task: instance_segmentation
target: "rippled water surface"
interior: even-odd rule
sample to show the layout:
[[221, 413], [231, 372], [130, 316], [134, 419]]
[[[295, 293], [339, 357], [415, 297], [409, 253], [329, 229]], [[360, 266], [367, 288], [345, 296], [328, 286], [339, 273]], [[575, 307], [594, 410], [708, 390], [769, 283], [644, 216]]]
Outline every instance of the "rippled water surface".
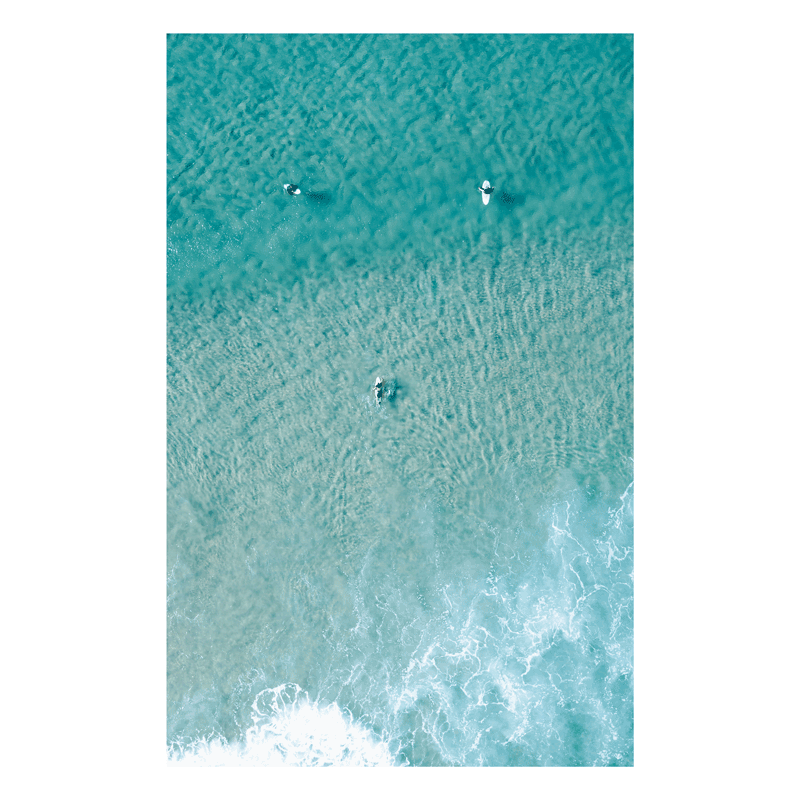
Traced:
[[[627, 36], [357, 36], [169, 36], [167, 134], [168, 509], [167, 530], [168, 656], [167, 743], [174, 764], [633, 765], [633, 421], [632, 38]], [[391, 390], [378, 407], [369, 387], [379, 374]], [[497, 188], [486, 207], [476, 189], [485, 178]], [[281, 188], [289, 181], [304, 193], [291, 198]]]

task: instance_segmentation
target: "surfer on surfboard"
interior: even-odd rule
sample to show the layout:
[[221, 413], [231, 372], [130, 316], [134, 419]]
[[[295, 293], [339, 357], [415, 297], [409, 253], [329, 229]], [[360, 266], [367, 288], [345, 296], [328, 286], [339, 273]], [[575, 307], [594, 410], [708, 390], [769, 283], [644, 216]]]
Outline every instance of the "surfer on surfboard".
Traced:
[[294, 195], [298, 195], [302, 192], [297, 185], [293, 184], [285, 184], [283, 189], [289, 194]]
[[482, 198], [484, 205], [488, 204], [490, 197], [491, 193], [494, 191], [495, 187], [491, 186], [487, 179], [479, 188], [479, 190], [482, 194]]
[[378, 376], [375, 381], [375, 383], [372, 390], [375, 396], [376, 404], [380, 407], [384, 389], [382, 377]]

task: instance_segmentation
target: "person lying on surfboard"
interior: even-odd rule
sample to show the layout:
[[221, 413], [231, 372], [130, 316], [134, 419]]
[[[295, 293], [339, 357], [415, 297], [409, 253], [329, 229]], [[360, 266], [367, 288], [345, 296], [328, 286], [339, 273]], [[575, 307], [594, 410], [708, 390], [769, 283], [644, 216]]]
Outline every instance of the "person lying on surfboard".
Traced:
[[479, 189], [479, 190], [486, 195], [490, 195], [495, 189], [495, 187], [483, 188], [482, 185]]
[[288, 194], [297, 195], [301, 193], [299, 187], [293, 184], [284, 184], [284, 188]]
[[373, 387], [373, 391], [375, 395], [377, 405], [381, 405], [381, 400], [383, 393], [383, 384], [382, 377], [378, 376]]

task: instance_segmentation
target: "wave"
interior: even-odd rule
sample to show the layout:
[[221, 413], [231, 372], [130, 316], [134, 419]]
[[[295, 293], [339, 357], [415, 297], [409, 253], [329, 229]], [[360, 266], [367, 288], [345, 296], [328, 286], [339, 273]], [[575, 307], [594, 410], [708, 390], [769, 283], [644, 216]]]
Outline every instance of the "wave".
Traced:
[[[403, 586], [368, 569], [359, 582], [359, 636], [351, 652], [362, 654], [348, 676], [340, 676], [339, 703], [370, 708], [370, 723], [382, 731], [396, 757], [412, 764], [473, 766], [562, 765], [623, 765], [632, 763], [633, 583], [632, 524], [633, 484], [622, 495], [619, 507], [602, 510], [578, 496], [551, 506], [546, 558], [525, 558], [525, 542], [498, 538], [491, 571], [477, 582], [456, 580], [451, 570], [438, 574], [433, 592], [420, 587], [419, 603], [414, 603]], [[406, 653], [404, 666], [387, 663], [383, 650], [387, 642], [400, 643]]]
[[366, 767], [373, 766], [393, 766], [395, 762], [385, 744], [352, 718], [351, 714], [334, 703], [324, 704], [313, 701], [297, 684], [283, 684], [259, 692], [252, 705], [252, 725], [246, 730], [244, 742], [229, 742], [223, 737], [202, 738], [185, 745], [176, 742], [169, 747], [169, 761], [172, 766], [299, 766], [309, 767], [332, 766]]
[[[487, 553], [468, 553], [461, 538], [438, 539], [437, 526], [422, 527], [415, 542], [386, 539], [372, 547], [348, 585], [353, 608], [352, 628], [339, 628], [331, 658], [306, 677], [311, 694], [292, 681], [269, 681], [275, 674], [268, 647], [258, 653], [231, 700], [241, 736], [230, 740], [218, 733], [173, 740], [167, 752], [173, 766], [612, 766], [633, 764], [633, 483], [613, 505], [578, 487], [541, 507], [538, 522], [520, 526], [488, 526], [475, 537], [488, 545]], [[406, 573], [386, 569], [388, 564], [400, 565], [400, 552], [427, 554], [425, 570], [420, 563]]]

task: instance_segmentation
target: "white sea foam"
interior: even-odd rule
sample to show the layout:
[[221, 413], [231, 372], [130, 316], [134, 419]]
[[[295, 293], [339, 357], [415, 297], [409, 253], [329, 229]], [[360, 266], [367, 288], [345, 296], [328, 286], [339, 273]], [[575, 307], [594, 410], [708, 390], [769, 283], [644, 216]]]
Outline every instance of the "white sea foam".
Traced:
[[[386, 729], [397, 732], [399, 719], [417, 748], [427, 739], [434, 747], [431, 763], [459, 764], [508, 763], [564, 764], [574, 757], [577, 763], [612, 763], [626, 760], [625, 749], [613, 744], [625, 726], [626, 698], [608, 695], [615, 678], [631, 672], [631, 632], [627, 613], [632, 605], [630, 581], [626, 579], [631, 555], [630, 532], [632, 485], [620, 499], [619, 507], [611, 508], [589, 528], [580, 522], [583, 511], [580, 501], [555, 503], [544, 514], [550, 524], [548, 548], [551, 558], [544, 564], [534, 560], [523, 572], [487, 576], [480, 585], [443, 583], [431, 595], [434, 610], [422, 626], [414, 613], [395, 621], [401, 630], [389, 629], [401, 641], [406, 628], [417, 630], [418, 641], [397, 684], [378, 691], [371, 701], [393, 711], [383, 722]], [[394, 595], [385, 578], [364, 570], [358, 595], [362, 620], [356, 634], [375, 629], [375, 619], [387, 620], [381, 603], [370, 597]], [[606, 754], [590, 761], [574, 754], [589, 741], [607, 743]], [[564, 721], [574, 718], [582, 728], [579, 740]], [[494, 741], [509, 752], [482, 753]], [[370, 642], [362, 639], [360, 653], [370, 652]], [[597, 667], [607, 661], [607, 674]]]
[[[359, 659], [330, 679], [324, 695], [339, 702], [314, 701], [294, 683], [264, 689], [265, 682], [244, 692], [251, 706], [251, 723], [237, 742], [213, 737], [171, 747], [170, 760], [175, 766], [384, 766], [417, 763], [465, 765], [504, 764], [624, 763], [629, 757], [626, 747], [630, 701], [623, 686], [614, 682], [632, 672], [632, 588], [628, 575], [632, 558], [630, 535], [632, 490], [630, 486], [619, 503], [590, 529], [576, 523], [582, 513], [578, 503], [557, 502], [543, 513], [551, 524], [546, 563], [534, 559], [519, 572], [485, 576], [476, 583], [448, 581], [431, 590], [427, 615], [417, 605], [405, 609], [395, 580], [368, 559], [353, 589], [358, 621], [351, 631], [350, 652]], [[392, 640], [404, 646], [408, 659], [400, 672], [387, 669], [381, 643]], [[379, 737], [346, 709], [353, 701], [370, 710], [370, 720], [382, 730]]]
[[313, 701], [295, 683], [283, 685], [260, 692], [253, 703], [252, 726], [247, 729], [244, 742], [228, 742], [221, 737], [196, 741], [187, 747], [173, 745], [170, 754], [171, 766], [394, 766], [395, 762], [385, 744], [335, 704], [323, 705]]

